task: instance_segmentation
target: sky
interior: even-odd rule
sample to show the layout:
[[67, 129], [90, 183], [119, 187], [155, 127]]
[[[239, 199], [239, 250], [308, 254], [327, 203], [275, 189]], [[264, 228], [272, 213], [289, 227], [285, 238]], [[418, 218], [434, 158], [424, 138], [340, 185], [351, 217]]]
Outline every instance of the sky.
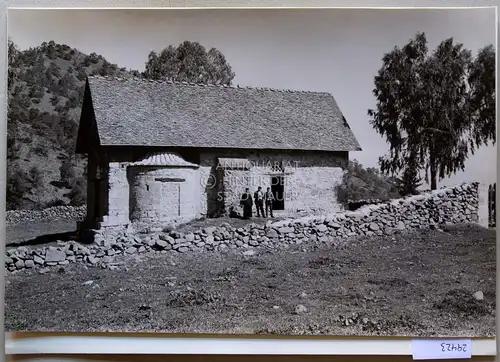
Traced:
[[[92, 52], [102, 55], [109, 61], [130, 69], [143, 70], [150, 50], [158, 52], [169, 45], [177, 45], [185, 40], [198, 41], [207, 48], [215, 47], [223, 53], [236, 75], [233, 81], [235, 85], [329, 92], [333, 95], [364, 151], [350, 153], [350, 158], [359, 160], [365, 167], [377, 166], [378, 158], [388, 152], [388, 143], [370, 126], [367, 110], [376, 106], [373, 94], [374, 78], [382, 64], [382, 56], [397, 46], [403, 46], [418, 32], [425, 32], [430, 50], [435, 48], [441, 41], [450, 37], [475, 53], [489, 43], [496, 45], [496, 22], [495, 9], [408, 9], [402, 10], [358, 9], [216, 10], [168, 10], [8, 10], [8, 35], [22, 50], [53, 40], [57, 43], [66, 44], [88, 54]], [[439, 182], [438, 186], [451, 185], [467, 181], [496, 182], [497, 145], [483, 148], [467, 160], [465, 170]]]

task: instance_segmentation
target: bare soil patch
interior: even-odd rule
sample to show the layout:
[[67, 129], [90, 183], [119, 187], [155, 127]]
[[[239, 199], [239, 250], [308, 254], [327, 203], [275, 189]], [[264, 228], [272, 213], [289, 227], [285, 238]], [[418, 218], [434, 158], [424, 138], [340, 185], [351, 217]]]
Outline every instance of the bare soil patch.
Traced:
[[54, 220], [56, 221], [44, 222], [29, 222], [10, 225], [6, 227], [6, 246], [17, 246], [25, 244], [29, 244], [33, 245], [40, 244], [51, 244], [58, 240], [64, 240], [72, 237], [76, 230], [77, 226], [77, 222], [73, 220]]
[[[7, 275], [5, 329], [9, 331], [153, 331], [185, 333], [220, 333], [243, 334], [440, 336], [495, 336], [495, 232], [472, 225], [450, 227], [443, 231], [423, 230], [403, 233], [388, 237], [370, 237], [351, 239], [344, 245], [336, 247], [317, 247], [298, 245], [285, 250], [257, 250], [254, 256], [244, 256], [241, 250], [232, 250], [227, 253], [188, 253], [130, 257], [116, 270], [89, 268], [74, 264], [42, 274], [33, 271]], [[485, 295], [482, 300], [473, 299], [472, 294], [480, 290]]]
[[252, 223], [262, 225], [266, 224], [266, 222], [275, 222], [286, 218], [283, 216], [276, 216], [273, 218], [269, 217], [267, 218], [255, 216], [249, 219], [245, 219], [232, 217], [206, 218], [200, 219], [181, 224], [174, 228], [173, 229], [177, 231], [185, 233], [198, 230], [205, 228], [212, 227], [218, 227], [224, 224], [228, 224], [235, 228], [242, 228]]

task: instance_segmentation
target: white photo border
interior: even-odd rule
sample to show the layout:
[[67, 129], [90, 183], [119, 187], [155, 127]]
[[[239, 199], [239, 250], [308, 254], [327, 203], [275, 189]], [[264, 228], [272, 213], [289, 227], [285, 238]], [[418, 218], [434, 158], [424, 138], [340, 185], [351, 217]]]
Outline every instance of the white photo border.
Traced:
[[[165, 334], [107, 333], [92, 334], [86, 333], [5, 333], [2, 327], [5, 340], [4, 351], [0, 351], [0, 355], [79, 354], [185, 354], [278, 355], [411, 355], [411, 338], [393, 337], [314, 337], [302, 338], [282, 337], [278, 338], [247, 336], [174, 336]], [[0, 132], [3, 136], [0, 149], [0, 159], [2, 163], [0, 170], [0, 240], [5, 240], [6, 182], [7, 81], [7, 69], [8, 9], [140, 9], [163, 8], [161, 9], [242, 8], [375, 8], [379, 9], [400, 8], [440, 8], [447, 9], [489, 7], [496, 7], [496, 40], [498, 45], [498, 7], [500, 0], [487, 1], [457, 0], [415, 0], [411, 1], [385, 0], [218, 0], [59, 0], [3, 0], [0, 9], [2, 24], [0, 38], [4, 51], [0, 61], [1, 71], [0, 118]], [[496, 338], [474, 338], [472, 342], [472, 356], [496, 356], [498, 348]], [[3, 267], [0, 282], [2, 297], [0, 303], [0, 319], [4, 328], [5, 271]], [[5, 242], [0, 244], [0, 258], [4, 263], [5, 251]], [[499, 259], [500, 252], [497, 246], [497, 264]], [[500, 279], [497, 274], [496, 282], [499, 286]], [[499, 318], [497, 312], [497, 335]], [[497, 142], [498, 153], [500, 154], [500, 148]], [[499, 297], [497, 292], [497, 306]]]

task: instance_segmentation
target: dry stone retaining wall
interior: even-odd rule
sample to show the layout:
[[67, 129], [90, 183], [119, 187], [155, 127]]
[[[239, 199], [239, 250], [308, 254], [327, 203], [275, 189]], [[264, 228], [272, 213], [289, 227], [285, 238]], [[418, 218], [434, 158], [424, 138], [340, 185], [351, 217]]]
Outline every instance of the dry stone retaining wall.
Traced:
[[354, 211], [318, 216], [303, 217], [260, 225], [252, 224], [244, 228], [236, 229], [227, 224], [184, 234], [153, 229], [140, 233], [136, 233], [124, 231], [102, 230], [96, 232], [94, 244], [86, 246], [73, 242], [33, 250], [26, 247], [8, 250], [6, 257], [6, 267], [10, 271], [41, 266], [65, 265], [71, 262], [80, 262], [112, 268], [117, 256], [139, 253], [172, 253], [192, 251], [221, 251], [238, 248], [244, 249], [286, 247], [291, 244], [311, 243], [316, 244], [329, 243], [352, 236], [375, 235], [389, 235], [398, 230], [427, 228], [440, 225], [467, 223], [476, 223], [478, 219], [478, 182], [435, 191], [427, 194], [392, 201], [384, 204], [370, 205]]
[[84, 219], [86, 215], [86, 206], [77, 207], [69, 206], [56, 206], [39, 211], [25, 210], [12, 210], [6, 212], [6, 225], [13, 225], [28, 222], [40, 222], [56, 220], [69, 220], [80, 221]]

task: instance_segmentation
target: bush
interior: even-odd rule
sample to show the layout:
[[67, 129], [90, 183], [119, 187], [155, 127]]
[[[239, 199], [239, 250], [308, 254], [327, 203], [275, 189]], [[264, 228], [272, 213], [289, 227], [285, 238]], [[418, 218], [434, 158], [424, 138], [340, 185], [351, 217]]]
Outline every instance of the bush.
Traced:
[[85, 69], [81, 68], [79, 69], [78, 70], [77, 79], [81, 81], [85, 81], [87, 77], [87, 73], [86, 73]]
[[29, 119], [30, 121], [34, 121], [37, 120], [40, 115], [40, 111], [38, 109], [34, 108], [30, 108], [28, 114]]
[[52, 180], [54, 181], [50, 181], [49, 184], [59, 189], [66, 188], [67, 188], [67, 184], [66, 183], [59, 180]]
[[62, 200], [55, 199], [50, 201], [45, 204], [44, 208], [48, 208], [62, 206], [67, 206], [67, 204]]
[[43, 180], [42, 174], [39, 168], [35, 166], [34, 166], [30, 169], [29, 173], [31, 185], [32, 188], [36, 188], [42, 186]]
[[39, 156], [46, 157], [48, 156], [48, 150], [40, 145], [36, 145], [32, 150], [35, 154]]
[[92, 52], [89, 56], [91, 63], [95, 64], [99, 63], [100, 59], [102, 59], [102, 57], [98, 55], [94, 52]]
[[386, 201], [388, 200], [402, 197], [396, 186], [395, 180], [382, 174], [377, 168], [369, 168], [365, 169], [357, 160], [349, 161], [348, 167], [344, 174], [343, 179], [341, 184], [337, 185], [336, 189], [338, 201], [346, 206], [349, 201], [375, 200]]
[[55, 95], [51, 97], [50, 100], [51, 103], [54, 107], [58, 105], [59, 101], [59, 97], [56, 95]]
[[12, 165], [8, 165], [7, 176], [6, 198], [7, 210], [12, 210], [17, 209], [21, 207], [25, 196], [25, 193], [29, 191], [31, 185], [30, 184], [29, 176], [22, 170]]
[[50, 76], [51, 77], [59, 78], [61, 75], [60, 69], [57, 65], [56, 63], [52, 62], [49, 66], [47, 70], [46, 69], [46, 74]]
[[69, 159], [65, 159], [67, 160], [64, 160], [59, 169], [60, 173], [60, 180], [66, 187], [70, 188], [75, 178], [75, 173], [74, 168], [71, 161]]
[[84, 178], [82, 177], [78, 177], [80, 178], [75, 179], [71, 187], [71, 191], [66, 195], [70, 200], [70, 205], [73, 206], [81, 206], [85, 204], [86, 202], [86, 183]]
[[79, 95], [80, 94], [76, 92], [72, 92], [69, 97], [69, 99], [66, 105], [68, 109], [78, 108], [80, 105], [81, 101]]

